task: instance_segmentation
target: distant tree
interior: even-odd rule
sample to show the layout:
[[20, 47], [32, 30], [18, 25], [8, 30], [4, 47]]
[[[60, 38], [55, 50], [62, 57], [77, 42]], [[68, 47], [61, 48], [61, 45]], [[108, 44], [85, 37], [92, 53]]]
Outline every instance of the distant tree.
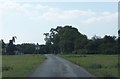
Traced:
[[51, 47], [51, 42], [49, 33], [45, 33], [42, 35], [45, 35], [45, 39], [44, 39], [46, 42], [46, 51], [47, 53], [51, 53], [51, 49], [50, 45]]
[[35, 46], [35, 54], [39, 54], [40, 48], [38, 42]]
[[51, 44], [50, 38], [49, 37], [49, 33], [45, 33], [42, 35], [45, 35], [45, 39], [44, 40], [46, 41], [46, 45]]
[[96, 41], [90, 40], [89, 41], [87, 45], [86, 46], [87, 51], [88, 49], [88, 54], [97, 54], [98, 52], [98, 47], [99, 45], [97, 43], [97, 39]]
[[118, 55], [120, 51], [120, 30], [118, 30]]
[[14, 44], [15, 40], [16, 39], [18, 38], [15, 36], [12, 37], [12, 41]]
[[100, 54], [116, 54], [117, 52], [117, 46], [116, 37], [114, 36], [109, 36], [105, 35], [103, 38], [97, 37], [99, 36], [95, 36], [90, 40], [92, 41], [88, 41], [90, 42], [86, 45], [86, 47], [89, 52], [89, 53]]
[[39, 50], [40, 54], [47, 54], [48, 53], [46, 47], [46, 45], [40, 45], [40, 52]]
[[120, 38], [120, 30], [118, 30], [118, 35]]
[[8, 45], [6, 49], [7, 54], [12, 55], [16, 54], [15, 53], [14, 50], [15, 52], [15, 45], [12, 43], [14, 43], [16, 38], [18, 37], [14, 36], [13, 36], [11, 41], [10, 39]]
[[4, 39], [1, 40], [2, 46], [2, 54], [5, 54], [5, 45], [6, 45], [3, 40]]
[[9, 40], [8, 47], [7, 45], [6, 51], [7, 49], [7, 54], [12, 55], [16, 54], [14, 53], [15, 47], [12, 41], [13, 40]]
[[102, 40], [102, 42], [99, 48], [100, 48], [101, 53], [106, 54], [116, 54], [117, 52], [117, 41], [115, 36], [108, 36], [106, 34]]
[[35, 49], [36, 45], [32, 43], [24, 43], [22, 44], [21, 45], [21, 52], [25, 54], [33, 54], [37, 51]]

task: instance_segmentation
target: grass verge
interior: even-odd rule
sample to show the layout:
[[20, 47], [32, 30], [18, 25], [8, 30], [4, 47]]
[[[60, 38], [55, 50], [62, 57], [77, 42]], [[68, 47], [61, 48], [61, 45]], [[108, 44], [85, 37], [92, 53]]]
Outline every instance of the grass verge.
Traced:
[[35, 68], [45, 60], [45, 57], [42, 55], [6, 55], [2, 56], [2, 76], [5, 77], [26, 77], [32, 73]]
[[118, 71], [119, 64], [118, 63], [118, 55], [82, 55], [84, 56], [80, 55], [62, 55], [62, 57], [80, 66], [81, 66], [87, 70], [92, 74], [98, 77], [118, 77], [119, 76]]

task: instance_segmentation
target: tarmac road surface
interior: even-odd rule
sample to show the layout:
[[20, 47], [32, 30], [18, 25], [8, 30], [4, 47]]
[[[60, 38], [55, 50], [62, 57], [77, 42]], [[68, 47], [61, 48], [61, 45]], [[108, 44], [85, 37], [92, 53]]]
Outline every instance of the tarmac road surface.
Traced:
[[45, 54], [45, 55], [47, 59], [46, 58], [45, 62], [38, 66], [38, 68], [36, 68], [36, 70], [29, 76], [32, 77], [95, 77], [89, 73], [84, 69], [83, 68], [68, 61], [58, 56], [51, 54]]

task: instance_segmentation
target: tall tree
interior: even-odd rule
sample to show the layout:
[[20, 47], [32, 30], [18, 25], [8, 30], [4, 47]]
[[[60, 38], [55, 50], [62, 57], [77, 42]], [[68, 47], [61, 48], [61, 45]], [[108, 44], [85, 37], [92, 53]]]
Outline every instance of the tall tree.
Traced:
[[[76, 49], [75, 47], [77, 47], [76, 43], [77, 44], [81, 44], [77, 42], [81, 42], [83, 44], [81, 45], [82, 47], [84, 43], [85, 45], [85, 39], [86, 41], [87, 37], [86, 35], [82, 35], [79, 31], [78, 33], [78, 29], [68, 25], [67, 25], [63, 27], [61, 26], [57, 26], [57, 28], [51, 28], [49, 37], [52, 45], [54, 48], [54, 50], [53, 51], [57, 53], [61, 53], [59, 52], [64, 53], [62, 52], [70, 53]], [[78, 39], [80, 40], [77, 40]]]
[[6, 50], [7, 54], [12, 55], [16, 54], [15, 53], [14, 50], [15, 52], [15, 47], [14, 43], [16, 38], [18, 37], [14, 36], [13, 36], [11, 41], [10, 39], [8, 45], [6, 49], [7, 51]]
[[45, 48], [46, 46], [46, 51], [47, 53], [51, 53], [51, 42], [50, 35], [51, 34], [47, 33], [42, 34], [45, 35], [45, 39], [44, 40], [46, 41], [46, 45]]
[[45, 33], [42, 35], [45, 35], [45, 39], [44, 40], [46, 41], [46, 45], [51, 44], [50, 38], [49, 37], [49, 33]]

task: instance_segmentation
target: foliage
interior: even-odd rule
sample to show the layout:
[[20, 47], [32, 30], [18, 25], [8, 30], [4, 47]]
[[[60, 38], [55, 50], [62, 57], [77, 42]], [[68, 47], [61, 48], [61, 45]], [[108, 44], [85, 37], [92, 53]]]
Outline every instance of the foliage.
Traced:
[[118, 54], [117, 48], [118, 50], [117, 42], [118, 44], [117, 39], [119, 42], [119, 38], [115, 39], [117, 38], [114, 36], [110, 36], [106, 35], [102, 38], [95, 35], [95, 36], [91, 38], [93, 39], [88, 39], [86, 35], [80, 33], [77, 28], [67, 25], [63, 27], [61, 26], [57, 26], [57, 28], [51, 28], [50, 33], [45, 33], [46, 35], [46, 37], [49, 41], [49, 45], [47, 40], [46, 42], [46, 47], [49, 48], [49, 50], [48, 48], [49, 53], [72, 53], [79, 54], [77, 53], [82, 54]]
[[25, 54], [34, 54], [35, 52], [35, 44], [25, 43], [24, 43], [20, 45], [21, 49], [21, 52]]
[[75, 50], [80, 49], [78, 48], [83, 48], [87, 42], [87, 36], [86, 35], [82, 35], [79, 31], [78, 33], [78, 29], [71, 26], [66, 25], [65, 27], [59, 26], [56, 28], [51, 28], [50, 33], [49, 33], [49, 37], [47, 37], [48, 35], [46, 36], [47, 38], [47, 40], [48, 38], [50, 43], [51, 41], [51, 45], [48, 46], [52, 47], [54, 48], [49, 49], [52, 51], [56, 53], [61, 53], [66, 52], [67, 53], [71, 53]]

